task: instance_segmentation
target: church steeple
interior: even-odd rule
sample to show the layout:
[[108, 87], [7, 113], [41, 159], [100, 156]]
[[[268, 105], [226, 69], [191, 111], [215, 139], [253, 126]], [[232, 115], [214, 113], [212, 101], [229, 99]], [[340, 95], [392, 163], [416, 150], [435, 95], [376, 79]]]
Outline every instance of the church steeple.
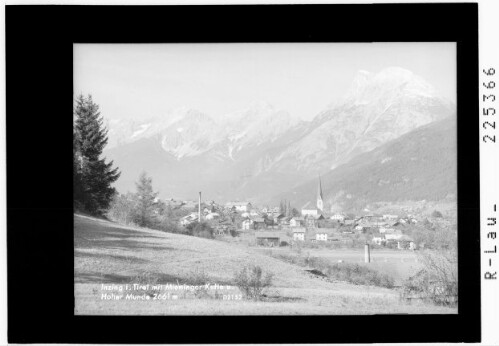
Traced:
[[318, 190], [317, 197], [317, 209], [319, 209], [322, 213], [323, 209], [323, 197], [321, 183], [321, 179], [319, 174]]

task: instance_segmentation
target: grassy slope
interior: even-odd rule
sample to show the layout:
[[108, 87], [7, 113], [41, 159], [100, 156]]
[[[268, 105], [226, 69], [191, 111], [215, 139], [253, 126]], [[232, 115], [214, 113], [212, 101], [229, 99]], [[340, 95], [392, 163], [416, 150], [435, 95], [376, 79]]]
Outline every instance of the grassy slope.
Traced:
[[[311, 276], [301, 268], [272, 258], [252, 249], [223, 242], [118, 225], [111, 222], [75, 215], [74, 245], [75, 257], [75, 313], [84, 315], [99, 314], [206, 314], [210, 315], [217, 314], [350, 314], [399, 313], [456, 313], [456, 310], [421, 304], [408, 305], [399, 301], [395, 291], [380, 288], [356, 286], [344, 283], [331, 283]], [[212, 298], [196, 298], [191, 295], [181, 296], [179, 300], [151, 301], [117, 301], [101, 300], [101, 283], [133, 283], [136, 276], [146, 272], [158, 279], [158, 283], [193, 283], [197, 273], [203, 272], [208, 276], [211, 283], [228, 284], [232, 281], [233, 273], [247, 264], [256, 264], [275, 275], [273, 293], [288, 298], [287, 302], [226, 301]]]

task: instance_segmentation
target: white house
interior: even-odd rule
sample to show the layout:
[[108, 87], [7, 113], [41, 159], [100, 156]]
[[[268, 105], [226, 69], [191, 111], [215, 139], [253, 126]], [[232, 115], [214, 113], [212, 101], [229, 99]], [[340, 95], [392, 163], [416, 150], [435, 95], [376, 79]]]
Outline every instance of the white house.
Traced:
[[281, 212], [279, 207], [272, 207], [274, 208], [269, 208], [269, 210], [268, 211], [273, 213], [277, 213], [280, 214], [280, 212]]
[[396, 239], [397, 243], [397, 248], [400, 250], [407, 249], [411, 250], [415, 250], [415, 245], [412, 238], [406, 235], [402, 235], [400, 238]]
[[316, 216], [320, 214], [321, 214], [322, 211], [316, 206], [311, 202], [307, 202], [302, 208], [301, 211], [301, 215], [304, 216], [310, 215], [311, 216]]
[[250, 213], [249, 211], [250, 216], [257, 217], [261, 217], [261, 213], [257, 210], [255, 209], [251, 209]]
[[244, 230], [248, 230], [253, 228], [253, 220], [249, 219], [248, 219], [242, 221], [242, 229]]
[[231, 208], [233, 207], [238, 211], [242, 212], [246, 212], [250, 211], [252, 206], [251, 205], [249, 202], [229, 202], [225, 204], [227, 208]]
[[305, 228], [297, 228], [293, 230], [293, 240], [305, 241]]
[[386, 240], [385, 235], [381, 234], [374, 234], [372, 240], [372, 242], [378, 245], [381, 245], [386, 242]]
[[379, 230], [380, 233], [387, 233], [392, 234], [397, 233], [397, 230], [390, 228], [380, 227]]
[[327, 241], [328, 239], [328, 234], [324, 232], [324, 233], [319, 231], [319, 232], [316, 233], [316, 235], [315, 239], [318, 241]]
[[339, 222], [343, 222], [345, 220], [345, 216], [341, 214], [335, 214], [330, 217], [331, 220]]
[[301, 212], [302, 216], [308, 216], [306, 215], [314, 216], [318, 216], [316, 215], [320, 214], [320, 210], [316, 208], [313, 208], [309, 209], [302, 209]]
[[387, 241], [390, 240], [396, 240], [394, 241], [400, 240], [404, 238], [404, 236], [403, 234], [389, 233], [385, 233], [385, 238]]
[[384, 220], [395, 220], [399, 217], [396, 215], [389, 214], [385, 214], [382, 216]]
[[333, 228], [320, 228], [310, 231], [308, 234], [307, 239], [309, 239], [312, 241], [322, 241], [326, 242], [332, 239], [338, 231], [337, 229]]
[[210, 220], [217, 219], [221, 216], [219, 214], [214, 212], [211, 212], [209, 213], [205, 216], [206, 220]]
[[360, 225], [356, 225], [354, 229], [357, 231], [362, 231], [364, 228], [364, 226]]
[[304, 225], [305, 219], [302, 217], [293, 217], [290, 221], [290, 227], [299, 227]]
[[193, 221], [188, 219], [188, 218], [185, 217], [181, 219], [180, 222], [181, 226], [185, 226], [184, 227], [188, 225]]
[[198, 218], [198, 213], [192, 213], [188, 215], [181, 218], [180, 223], [184, 227], [197, 220]]

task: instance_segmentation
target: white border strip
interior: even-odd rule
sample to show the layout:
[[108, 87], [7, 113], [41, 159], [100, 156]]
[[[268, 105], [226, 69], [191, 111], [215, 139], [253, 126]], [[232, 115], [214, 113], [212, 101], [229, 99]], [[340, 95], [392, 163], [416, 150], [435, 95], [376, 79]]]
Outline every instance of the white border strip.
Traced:
[[[494, 226], [487, 225], [490, 217], [494, 217], [499, 221], [499, 110], [499, 35], [499, 1], [486, 0], [479, 3], [479, 52], [480, 74], [480, 122], [476, 125], [480, 126], [480, 153], [481, 225], [482, 287], [481, 291], [482, 309], [482, 344], [499, 345], [499, 331], [497, 327], [499, 319], [499, 278], [495, 280], [485, 280], [484, 276], [487, 272], [491, 273], [499, 272], [499, 253], [492, 254], [483, 252], [492, 250], [495, 246], [499, 249], [499, 239], [492, 239], [487, 237], [488, 232], [494, 231], [499, 233], [499, 222]], [[497, 114], [489, 116], [483, 115], [483, 108], [487, 109], [491, 107], [495, 108]], [[495, 74], [490, 76], [485, 75], [483, 69], [495, 68]], [[488, 139], [488, 143], [484, 143], [484, 135], [495, 136], [495, 144]], [[492, 89], [486, 89], [482, 83], [488, 84], [492, 80], [497, 85]], [[483, 102], [483, 94], [490, 95], [495, 95], [496, 101], [492, 102], [492, 98]], [[495, 129], [483, 122], [495, 123]], [[496, 212], [492, 209], [496, 203]]]

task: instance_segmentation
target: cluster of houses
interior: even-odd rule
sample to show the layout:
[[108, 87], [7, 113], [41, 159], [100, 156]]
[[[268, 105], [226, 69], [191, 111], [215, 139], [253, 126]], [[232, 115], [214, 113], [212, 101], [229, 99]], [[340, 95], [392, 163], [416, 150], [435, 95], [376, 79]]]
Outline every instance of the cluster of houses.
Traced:
[[212, 201], [194, 203], [183, 202], [182, 206], [197, 208], [198, 212], [193, 212], [181, 218], [180, 224], [185, 227], [199, 220], [211, 222], [217, 234], [227, 234], [228, 229], [235, 228], [246, 230], [255, 230], [255, 239], [257, 244], [262, 245], [278, 246], [283, 241], [306, 241], [319, 242], [338, 241], [338, 233], [348, 234], [359, 233], [372, 235], [372, 244], [385, 245], [395, 244], [400, 249], [415, 249], [415, 245], [412, 239], [403, 233], [402, 229], [408, 224], [413, 224], [419, 222], [412, 216], [401, 217], [389, 214], [382, 215], [372, 214], [367, 211], [359, 216], [349, 214], [337, 213], [327, 216], [324, 211], [320, 178], [316, 203], [309, 202], [303, 206], [299, 215], [287, 215], [278, 207], [270, 207], [256, 208], [249, 202], [242, 201], [228, 202], [224, 205], [220, 205]]
[[329, 218], [337, 223], [338, 227], [310, 227], [306, 221], [311, 219], [308, 217], [301, 217], [293, 218], [289, 228], [281, 228], [280, 237], [277, 232], [258, 232], [254, 235], [257, 239], [257, 243], [264, 243], [264, 239], [271, 244], [280, 244], [278, 240], [287, 240], [286, 232], [282, 232], [282, 230], [292, 231], [292, 241], [331, 242], [339, 241], [345, 238], [345, 234], [362, 233], [366, 233], [372, 236], [371, 243], [381, 246], [392, 246], [401, 249], [406, 249], [415, 250], [415, 244], [412, 238], [404, 234], [400, 226], [403, 225], [399, 220], [379, 219], [372, 221], [372, 215], [364, 216], [354, 219], [342, 219], [338, 220], [338, 216], [334, 215]]
[[[240, 215], [244, 218], [241, 224], [241, 230], [256, 230], [255, 235], [256, 243], [262, 245], [277, 246], [283, 241], [305, 241], [318, 242], [339, 241], [339, 234], [349, 234], [360, 233], [372, 235], [372, 243], [382, 246], [395, 246], [399, 249], [415, 249], [415, 244], [411, 238], [403, 233], [405, 225], [417, 223], [416, 219], [412, 216], [400, 217], [396, 215], [381, 215], [365, 213], [361, 216], [348, 215], [337, 213], [327, 217], [320, 209], [305, 208], [301, 210], [301, 215], [291, 217], [283, 215], [277, 208], [268, 208], [264, 214], [253, 209], [249, 209]], [[291, 240], [287, 234], [292, 233]]]

